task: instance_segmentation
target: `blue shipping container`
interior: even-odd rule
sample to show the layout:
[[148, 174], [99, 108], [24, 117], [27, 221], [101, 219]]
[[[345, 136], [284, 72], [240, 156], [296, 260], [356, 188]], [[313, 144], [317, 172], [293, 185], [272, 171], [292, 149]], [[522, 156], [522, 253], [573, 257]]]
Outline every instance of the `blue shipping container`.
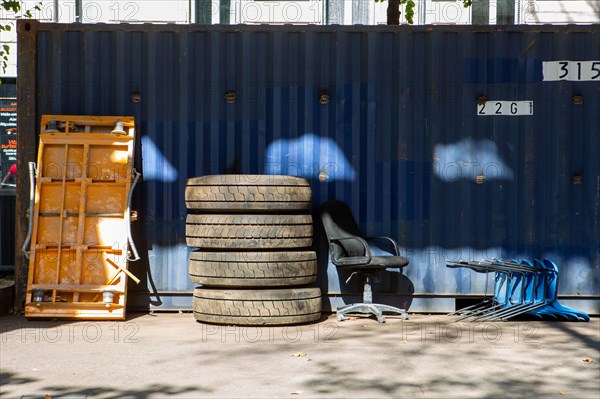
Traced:
[[[399, 241], [411, 263], [404, 273], [385, 273], [376, 290], [383, 300], [394, 303], [412, 301], [412, 310], [441, 311], [453, 309], [455, 295], [482, 294], [486, 289], [485, 275], [445, 267], [445, 259], [548, 257], [556, 261], [561, 271], [559, 293], [587, 312], [600, 313], [600, 26], [453, 27], [281, 26], [111, 25], [49, 24], [22, 20], [19, 25], [19, 108], [19, 124], [37, 132], [41, 114], [134, 115], [138, 126], [138, 167], [145, 176], [135, 202], [141, 218], [135, 233], [145, 258], [133, 269], [147, 277], [151, 308], [190, 308], [193, 284], [188, 280], [184, 192], [187, 177], [229, 172], [301, 175], [312, 180], [315, 215], [320, 203], [333, 198], [348, 201], [366, 235], [390, 235]], [[326, 245], [317, 227], [316, 246], [321, 257], [319, 284], [337, 306], [342, 290], [352, 300], [363, 288], [355, 281], [348, 286], [327, 259]], [[34, 153], [35, 133], [20, 139], [23, 166]], [[236, 100], [228, 103], [224, 94], [234, 91]], [[27, 202], [26, 193], [20, 192], [19, 203]], [[141, 95], [141, 102], [131, 101], [134, 93]]]

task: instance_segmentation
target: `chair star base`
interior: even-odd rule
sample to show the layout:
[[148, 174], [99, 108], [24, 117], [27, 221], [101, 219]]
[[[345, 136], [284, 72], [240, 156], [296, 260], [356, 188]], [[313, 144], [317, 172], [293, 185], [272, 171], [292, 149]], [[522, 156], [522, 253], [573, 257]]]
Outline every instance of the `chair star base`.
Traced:
[[368, 303], [359, 303], [344, 306], [337, 309], [336, 317], [338, 321], [342, 321], [346, 319], [346, 315], [350, 313], [370, 314], [375, 315], [379, 323], [385, 323], [385, 318], [383, 314], [384, 312], [398, 314], [405, 320], [408, 319], [408, 315], [405, 309], [402, 309], [387, 305]]

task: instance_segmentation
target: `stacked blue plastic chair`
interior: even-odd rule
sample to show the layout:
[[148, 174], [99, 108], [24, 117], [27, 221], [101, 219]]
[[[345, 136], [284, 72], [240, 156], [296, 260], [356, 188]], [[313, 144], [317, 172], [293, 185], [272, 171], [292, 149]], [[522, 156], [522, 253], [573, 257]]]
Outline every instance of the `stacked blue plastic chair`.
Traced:
[[527, 315], [542, 320], [556, 320], [589, 321], [589, 316], [585, 313], [560, 304], [557, 299], [558, 295], [558, 268], [555, 263], [548, 259], [538, 260], [523, 260], [519, 262], [512, 260], [491, 259], [479, 261], [449, 260], [447, 266], [453, 268], [468, 268], [479, 273], [494, 273], [494, 295], [490, 298], [485, 297], [481, 303], [458, 310], [449, 314], [461, 316], [455, 321], [469, 319], [473, 321], [494, 321], [507, 320], [518, 316]]

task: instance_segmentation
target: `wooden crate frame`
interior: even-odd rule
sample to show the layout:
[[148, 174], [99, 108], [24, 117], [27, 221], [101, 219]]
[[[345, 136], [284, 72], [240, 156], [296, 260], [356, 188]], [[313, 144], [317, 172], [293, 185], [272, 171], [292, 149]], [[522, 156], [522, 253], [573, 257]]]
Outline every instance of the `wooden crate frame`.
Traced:
[[[130, 116], [98, 116], [42, 115], [35, 192], [28, 278], [24, 316], [28, 318], [59, 318], [97, 320], [124, 320], [126, 316], [127, 280], [128, 275], [134, 278], [128, 270], [128, 223], [130, 219], [127, 206], [133, 179], [133, 164], [135, 133], [135, 119]], [[102, 294], [112, 290], [114, 300], [105, 302]], [[114, 126], [119, 119], [123, 124], [123, 132], [113, 132]], [[58, 131], [48, 129], [53, 120], [57, 122]]]

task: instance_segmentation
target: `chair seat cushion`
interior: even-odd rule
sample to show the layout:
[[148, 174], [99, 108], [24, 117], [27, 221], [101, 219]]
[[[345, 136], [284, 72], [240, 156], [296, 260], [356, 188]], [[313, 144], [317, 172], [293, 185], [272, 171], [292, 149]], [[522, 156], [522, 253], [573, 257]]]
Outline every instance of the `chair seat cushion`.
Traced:
[[400, 256], [373, 256], [370, 263], [367, 265], [363, 264], [359, 265], [338, 265], [339, 268], [346, 269], [362, 269], [366, 270], [371, 269], [376, 269], [397, 268], [406, 266], [409, 264], [409, 260], [407, 258]]

